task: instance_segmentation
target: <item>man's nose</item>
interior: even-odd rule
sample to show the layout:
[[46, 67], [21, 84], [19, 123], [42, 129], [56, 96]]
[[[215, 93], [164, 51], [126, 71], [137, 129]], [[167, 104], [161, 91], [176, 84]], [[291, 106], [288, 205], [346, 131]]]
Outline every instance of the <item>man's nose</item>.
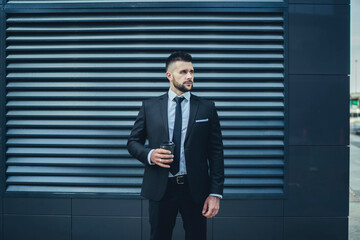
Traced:
[[188, 74], [187, 72], [186, 79], [192, 79], [192, 75], [190, 72]]

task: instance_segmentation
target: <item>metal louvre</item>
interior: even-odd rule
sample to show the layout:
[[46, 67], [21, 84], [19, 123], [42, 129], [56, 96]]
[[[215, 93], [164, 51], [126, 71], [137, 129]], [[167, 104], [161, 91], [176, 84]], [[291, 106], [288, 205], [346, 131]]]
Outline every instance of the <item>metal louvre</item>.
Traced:
[[140, 194], [143, 165], [129, 156], [125, 145], [142, 100], [162, 94], [169, 88], [164, 71], [164, 62], [169, 53], [175, 50], [189, 51], [194, 57], [195, 77], [194, 94], [215, 101], [221, 121], [225, 150], [225, 196], [283, 196], [284, 181], [284, 24], [283, 13], [278, 10], [262, 12], [253, 9], [246, 12], [188, 12], [168, 14], [161, 12], [102, 13], [8, 13], [7, 18], [7, 87], [7, 111], [6, 192], [79, 193], [93, 193]]

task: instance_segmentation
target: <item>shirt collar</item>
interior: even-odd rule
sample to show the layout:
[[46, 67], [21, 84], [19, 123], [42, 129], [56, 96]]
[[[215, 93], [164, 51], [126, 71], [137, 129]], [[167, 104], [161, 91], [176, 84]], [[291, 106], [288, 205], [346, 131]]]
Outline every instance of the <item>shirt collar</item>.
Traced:
[[[176, 93], [169, 88], [168, 95], [170, 100], [173, 101], [173, 100], [177, 95]], [[182, 96], [187, 100], [189, 101], [190, 99], [190, 91], [189, 91], [179, 96]]]

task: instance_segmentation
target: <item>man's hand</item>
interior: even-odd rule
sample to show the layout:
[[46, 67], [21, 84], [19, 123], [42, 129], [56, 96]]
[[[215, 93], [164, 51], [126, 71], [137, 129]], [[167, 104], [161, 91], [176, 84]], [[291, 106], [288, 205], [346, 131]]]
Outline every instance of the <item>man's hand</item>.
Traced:
[[166, 168], [170, 168], [170, 163], [174, 161], [173, 160], [174, 155], [171, 154], [171, 151], [163, 149], [157, 148], [159, 149], [156, 149], [151, 153], [150, 160], [154, 163], [161, 167]]
[[204, 204], [203, 210], [202, 212], [203, 216], [208, 217], [206, 218], [211, 218], [217, 215], [218, 212], [220, 207], [220, 198], [215, 196], [208, 196]]

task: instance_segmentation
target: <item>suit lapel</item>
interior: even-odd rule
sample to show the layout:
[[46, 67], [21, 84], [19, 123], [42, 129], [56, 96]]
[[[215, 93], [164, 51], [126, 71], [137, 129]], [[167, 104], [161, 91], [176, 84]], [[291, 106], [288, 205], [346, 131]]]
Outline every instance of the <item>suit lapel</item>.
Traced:
[[168, 95], [167, 93], [163, 95], [162, 95], [160, 99], [160, 114], [164, 125], [167, 138], [168, 140], [169, 136], [168, 119]]
[[189, 120], [187, 128], [187, 130], [185, 138], [185, 142], [186, 142], [189, 136], [191, 131], [194, 124], [195, 118], [199, 105], [199, 101], [197, 97], [192, 94], [191, 93], [190, 102], [190, 111]]

